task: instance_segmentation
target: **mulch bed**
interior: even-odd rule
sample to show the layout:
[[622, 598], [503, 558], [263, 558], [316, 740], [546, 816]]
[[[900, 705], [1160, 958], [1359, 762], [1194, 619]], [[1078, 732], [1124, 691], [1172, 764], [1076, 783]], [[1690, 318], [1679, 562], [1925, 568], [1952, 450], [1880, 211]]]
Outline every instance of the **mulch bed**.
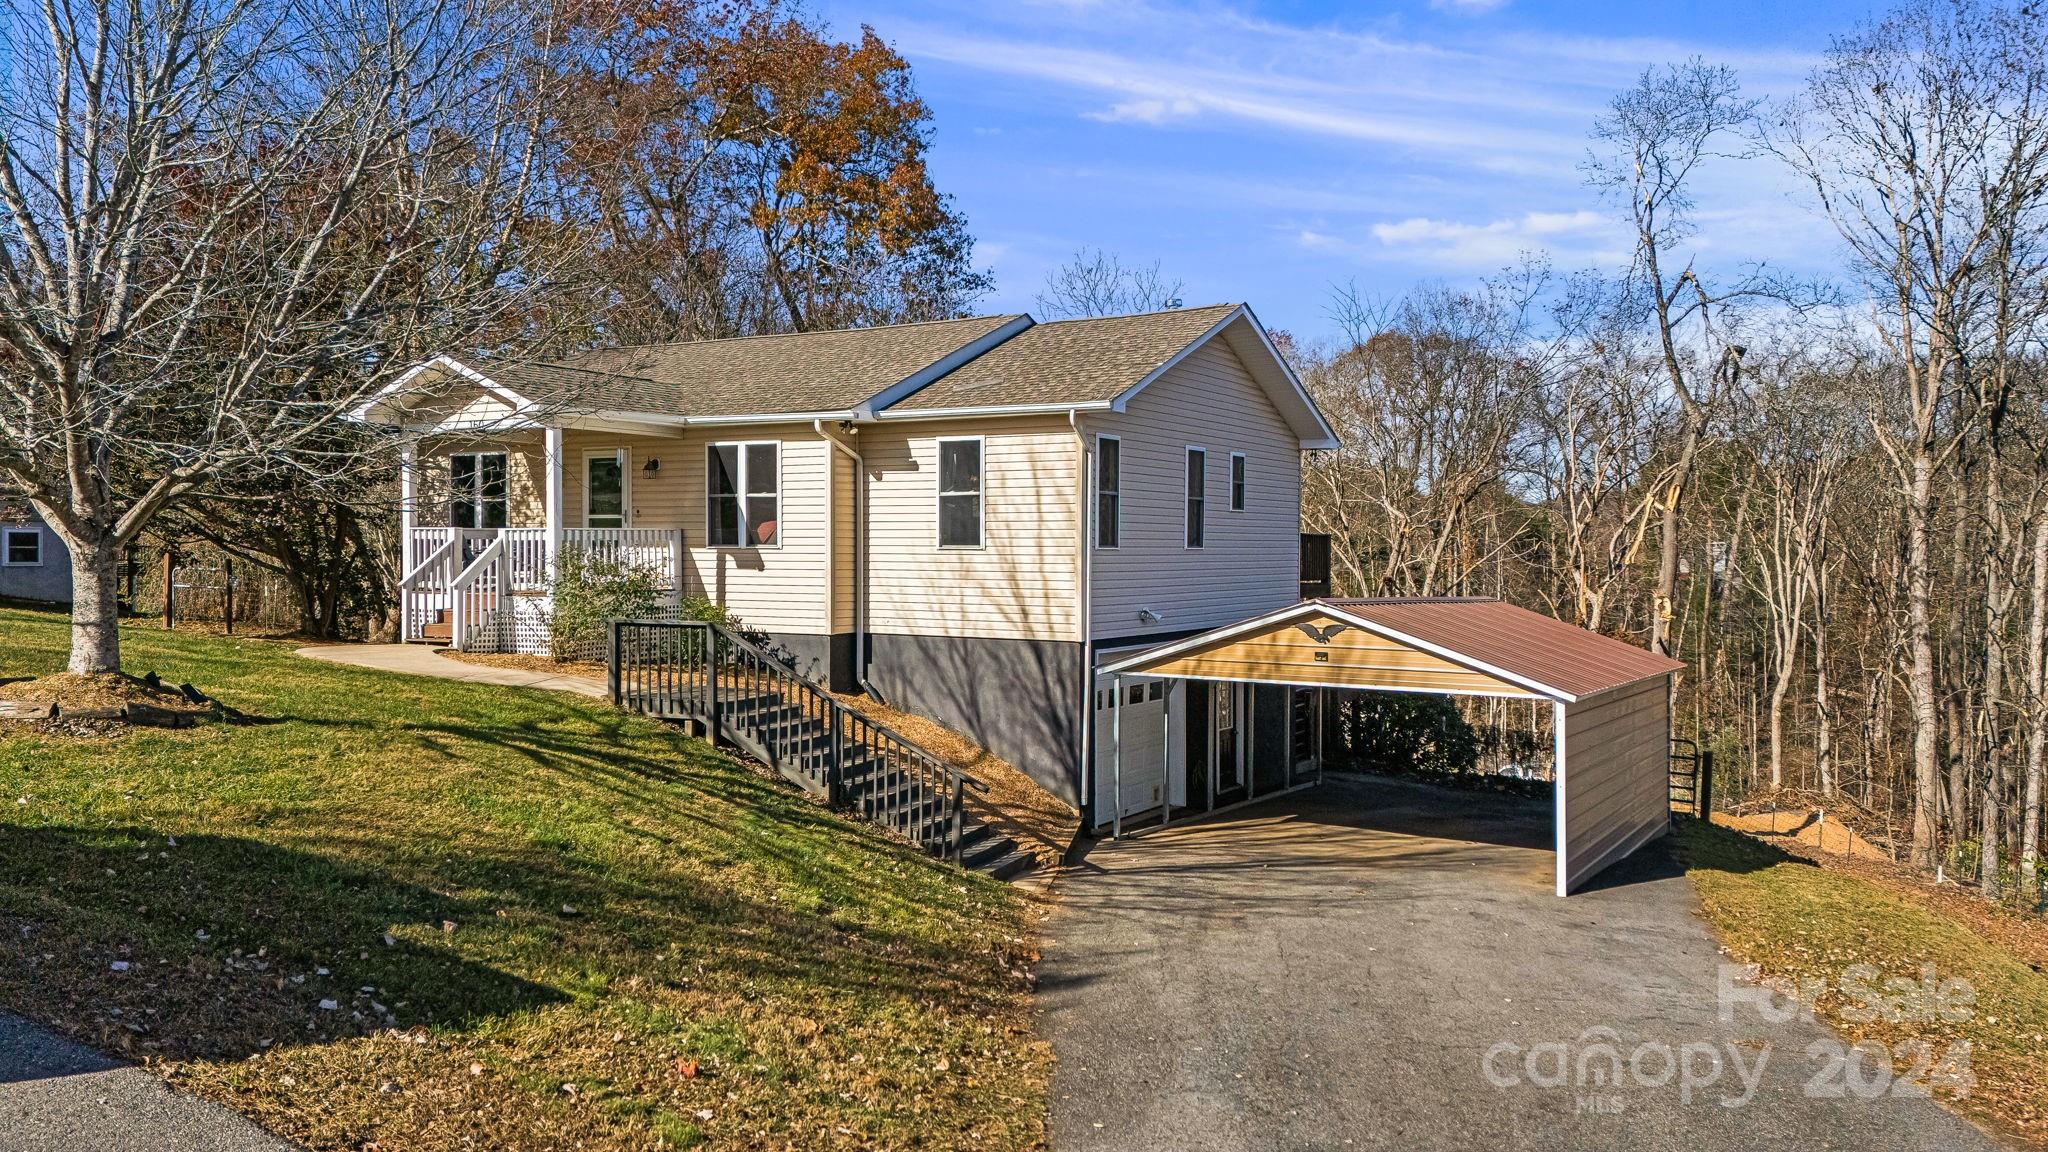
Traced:
[[182, 728], [223, 714], [219, 705], [189, 685], [173, 686], [162, 682], [153, 672], [141, 678], [121, 673], [86, 675], [64, 673], [0, 683], [0, 721], [33, 723], [52, 733], [81, 736], [109, 735], [126, 726]]

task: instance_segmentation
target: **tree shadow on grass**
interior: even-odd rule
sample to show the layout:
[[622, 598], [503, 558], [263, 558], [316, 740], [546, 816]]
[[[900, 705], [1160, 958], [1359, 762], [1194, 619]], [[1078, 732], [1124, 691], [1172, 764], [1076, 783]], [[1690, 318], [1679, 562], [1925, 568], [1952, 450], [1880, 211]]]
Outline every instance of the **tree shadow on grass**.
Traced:
[[398, 1025], [466, 1026], [481, 1020], [561, 1001], [564, 994], [441, 946], [423, 932], [492, 916], [487, 908], [331, 858], [249, 839], [202, 835], [175, 838], [135, 827], [88, 828], [0, 826], [0, 1001], [101, 1047], [131, 1055], [242, 1056], [274, 1046], [327, 1041]]

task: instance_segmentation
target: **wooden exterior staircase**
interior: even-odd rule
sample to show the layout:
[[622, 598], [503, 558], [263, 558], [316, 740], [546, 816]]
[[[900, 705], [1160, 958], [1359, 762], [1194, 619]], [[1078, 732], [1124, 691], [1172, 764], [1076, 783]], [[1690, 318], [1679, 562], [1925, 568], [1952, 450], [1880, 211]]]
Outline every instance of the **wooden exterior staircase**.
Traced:
[[987, 792], [987, 785], [842, 702], [749, 640], [711, 623], [619, 621], [612, 623], [608, 667], [611, 699], [619, 707], [657, 717], [700, 724], [709, 738], [749, 753], [834, 808], [854, 814], [946, 860], [1008, 880], [1033, 868], [1036, 855], [967, 812], [967, 791]]

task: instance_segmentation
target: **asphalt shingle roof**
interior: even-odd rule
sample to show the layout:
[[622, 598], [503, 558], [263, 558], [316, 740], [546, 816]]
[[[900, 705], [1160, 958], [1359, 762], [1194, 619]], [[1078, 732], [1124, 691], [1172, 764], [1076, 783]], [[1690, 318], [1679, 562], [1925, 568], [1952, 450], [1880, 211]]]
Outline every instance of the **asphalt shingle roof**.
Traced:
[[479, 371], [527, 398], [551, 407], [701, 417], [839, 412], [849, 410], [1017, 319], [1012, 314], [867, 328], [630, 346], [579, 353], [554, 362], [470, 361]]
[[1123, 316], [1075, 319], [1036, 324], [889, 408], [890, 413], [1020, 405], [1088, 404], [1112, 400], [1134, 386], [1229, 315], [1238, 305], [1219, 305]]

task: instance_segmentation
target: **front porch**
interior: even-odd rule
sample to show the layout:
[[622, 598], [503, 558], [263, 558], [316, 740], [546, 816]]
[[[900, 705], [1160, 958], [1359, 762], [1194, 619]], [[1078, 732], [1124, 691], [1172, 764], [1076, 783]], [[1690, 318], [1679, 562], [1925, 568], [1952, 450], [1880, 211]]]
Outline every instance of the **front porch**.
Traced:
[[573, 552], [650, 572], [673, 602], [684, 590], [684, 534], [681, 528], [420, 527], [407, 524], [405, 528], [403, 574], [399, 584], [401, 641], [443, 644], [462, 651], [542, 653], [548, 650], [549, 581], [560, 556]]

